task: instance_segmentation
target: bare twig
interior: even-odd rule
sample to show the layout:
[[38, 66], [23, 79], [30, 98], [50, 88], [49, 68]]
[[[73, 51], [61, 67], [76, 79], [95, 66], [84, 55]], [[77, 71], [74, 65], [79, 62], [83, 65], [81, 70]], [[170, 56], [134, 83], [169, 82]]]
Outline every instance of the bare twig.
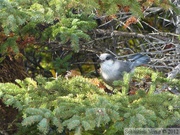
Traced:
[[116, 57], [118, 56], [110, 50], [108, 49], [105, 50], [109, 52], [112, 54]]
[[169, 73], [168, 74], [168, 78], [172, 79], [176, 77], [176, 75], [180, 73], [180, 63]]
[[[127, 37], [140, 38], [144, 38], [151, 39], [159, 41], [163, 40], [161, 41], [169, 41], [169, 37], [167, 36], [173, 36], [177, 37], [179, 36], [178, 34], [170, 33], [165, 33], [161, 32], [155, 33], [144, 34], [132, 32], [127, 32], [117, 31], [113, 31], [114, 36], [122, 36]], [[109, 30], [97, 29], [96, 28], [96, 32], [100, 34], [103, 34], [105, 36], [110, 36], [112, 32], [112, 31]], [[174, 43], [179, 44], [179, 40], [178, 39], [174, 39]]]

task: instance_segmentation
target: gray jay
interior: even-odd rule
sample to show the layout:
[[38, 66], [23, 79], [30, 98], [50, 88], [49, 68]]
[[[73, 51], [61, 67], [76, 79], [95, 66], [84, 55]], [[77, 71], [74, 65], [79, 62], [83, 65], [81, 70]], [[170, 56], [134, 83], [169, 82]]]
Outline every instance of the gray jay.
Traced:
[[104, 53], [99, 56], [100, 62], [100, 71], [103, 79], [108, 85], [113, 86], [113, 81], [119, 80], [123, 79], [123, 75], [125, 71], [126, 72], [128, 73], [133, 71], [135, 67], [145, 64], [147, 64], [150, 60], [150, 58], [148, 56], [140, 54], [136, 54], [129, 58], [129, 61], [122, 61], [118, 60], [115, 56], [107, 53]]

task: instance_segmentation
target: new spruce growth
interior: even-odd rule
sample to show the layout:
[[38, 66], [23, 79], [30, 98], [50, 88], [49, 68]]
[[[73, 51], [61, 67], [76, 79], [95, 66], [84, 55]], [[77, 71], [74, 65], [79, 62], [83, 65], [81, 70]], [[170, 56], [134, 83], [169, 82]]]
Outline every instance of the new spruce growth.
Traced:
[[[129, 95], [125, 94], [129, 85], [123, 85], [124, 89], [123, 93], [120, 92], [110, 95], [103, 90], [92, 84], [89, 79], [78, 76], [68, 80], [62, 77], [55, 78], [45, 78], [41, 76], [36, 77], [36, 79], [27, 78], [23, 81], [17, 80], [18, 85], [10, 83], [0, 83], [0, 97], [6, 105], [10, 105], [18, 109], [20, 114], [23, 118], [18, 135], [27, 133], [32, 134], [48, 134], [71, 133], [78, 135], [83, 134], [117, 134], [122, 134], [124, 128], [129, 127], [133, 128], [148, 127], [166, 127], [174, 124], [180, 120], [180, 108], [179, 110], [180, 100], [179, 95], [173, 94], [167, 91], [156, 94], [155, 91], [162, 85], [166, 83], [179, 86], [179, 83], [175, 80], [168, 80], [162, 77], [159, 73], [155, 73], [146, 68], [141, 68], [136, 71], [134, 76], [131, 77], [140, 80], [146, 75], [150, 75], [151, 81], [149, 88], [149, 91], [142, 90], [137, 90], [135, 95]], [[126, 84], [132, 79], [124, 79]]]

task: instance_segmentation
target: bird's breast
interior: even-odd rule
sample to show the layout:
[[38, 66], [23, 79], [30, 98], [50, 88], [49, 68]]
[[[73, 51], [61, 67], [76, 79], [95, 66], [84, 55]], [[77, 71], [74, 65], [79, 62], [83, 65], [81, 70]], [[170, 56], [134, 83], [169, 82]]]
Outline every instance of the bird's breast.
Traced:
[[101, 67], [101, 74], [103, 78], [105, 81], [105, 82], [109, 83], [113, 83], [113, 81], [117, 80], [122, 79], [122, 77], [121, 73], [118, 69], [117, 65], [114, 65], [110, 66], [106, 64], [102, 64]]

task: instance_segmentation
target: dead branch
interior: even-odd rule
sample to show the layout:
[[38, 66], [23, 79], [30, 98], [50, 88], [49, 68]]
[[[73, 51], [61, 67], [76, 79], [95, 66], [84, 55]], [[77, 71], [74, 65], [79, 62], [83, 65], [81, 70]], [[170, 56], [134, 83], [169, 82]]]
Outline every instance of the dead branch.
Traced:
[[172, 79], [176, 77], [176, 75], [180, 73], [180, 62], [172, 71], [168, 73], [168, 78]]
[[172, 39], [174, 44], [179, 44], [179, 40], [177, 39], [175, 39], [179, 36], [178, 34], [170, 33], [159, 32], [155, 33], [144, 34], [132, 32], [127, 32], [117, 31], [113, 30], [115, 31], [101, 29], [97, 29], [95, 30], [97, 34], [103, 35], [107, 37], [107, 39], [110, 35], [111, 37], [114, 36], [121, 36], [134, 38], [138, 38], [149, 39], [159, 41], [165, 42], [166, 41], [171, 41], [170, 38], [170, 37], [174, 37], [176, 38]]

